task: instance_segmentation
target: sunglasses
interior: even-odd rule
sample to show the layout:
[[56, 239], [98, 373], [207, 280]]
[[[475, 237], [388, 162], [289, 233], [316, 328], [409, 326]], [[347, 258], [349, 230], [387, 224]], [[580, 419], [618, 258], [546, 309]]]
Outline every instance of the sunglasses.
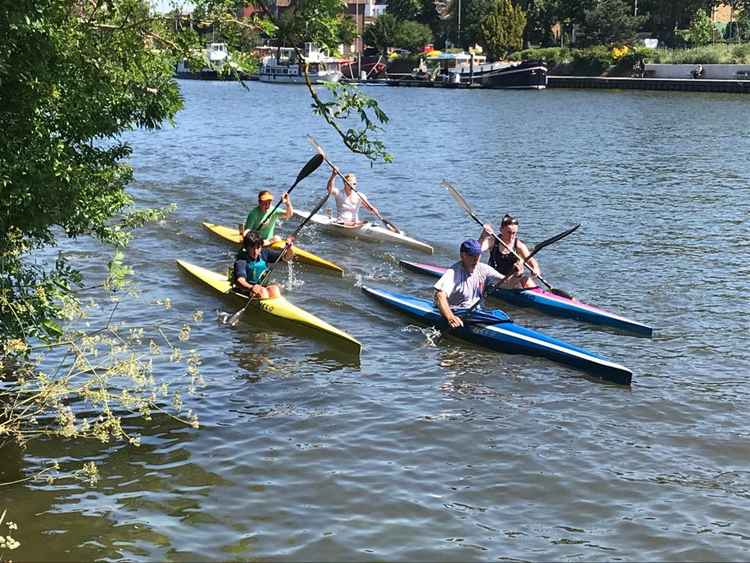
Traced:
[[511, 225], [519, 225], [518, 220], [515, 218], [509, 215], [505, 215], [502, 220], [501, 226]]

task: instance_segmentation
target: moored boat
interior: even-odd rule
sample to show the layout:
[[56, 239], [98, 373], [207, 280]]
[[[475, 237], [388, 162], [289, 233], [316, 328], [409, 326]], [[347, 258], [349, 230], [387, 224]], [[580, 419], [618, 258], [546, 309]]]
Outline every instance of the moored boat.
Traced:
[[271, 48], [271, 53], [262, 58], [260, 70], [258, 76], [259, 80], [263, 82], [297, 84], [305, 84], [304, 66], [307, 62], [309, 80], [313, 84], [318, 84], [324, 82], [338, 82], [342, 78], [341, 65], [342, 60], [329, 56], [317, 48], [311, 43], [304, 43], [303, 60], [298, 60], [296, 50], [288, 47]]
[[[333, 339], [338, 343], [359, 354], [361, 347], [361, 343], [347, 333], [294, 305], [282, 296], [277, 298], [257, 300], [252, 301], [251, 305], [254, 311], [289, 323], [317, 337]], [[177, 264], [190, 275], [220, 294], [234, 297], [240, 303], [247, 303], [247, 296], [234, 291], [226, 275], [218, 273], [182, 260], [177, 260]]]
[[547, 85], [547, 78], [548, 70], [543, 62], [529, 60], [518, 62], [486, 62], [485, 57], [479, 54], [467, 53], [434, 52], [427, 54], [427, 63], [437, 62], [440, 66], [436, 77], [441, 78], [449, 84], [458, 85], [470, 85], [493, 89], [545, 89]]
[[[294, 244], [295, 260], [342, 274], [344, 269], [334, 263], [305, 250]], [[241, 238], [237, 229], [207, 222], [203, 222], [202, 226], [210, 232], [229, 242], [237, 244], [241, 244]], [[280, 250], [284, 247], [286, 241], [283, 240], [272, 243], [269, 247]]]
[[[309, 219], [326, 231], [339, 235], [367, 240], [400, 244], [429, 254], [433, 254], [433, 247], [425, 243], [406, 235], [403, 231], [395, 232], [370, 222], [364, 222], [354, 226], [343, 223], [336, 218], [321, 214], [315, 214]], [[301, 219], [305, 219], [310, 216], [310, 212], [294, 208], [294, 215]]]
[[[519, 306], [531, 307], [556, 316], [575, 319], [601, 325], [605, 325], [642, 336], [652, 337], [653, 331], [652, 327], [600, 308], [580, 301], [576, 299], [569, 299], [538, 287], [533, 289], [506, 289], [491, 287], [487, 291], [488, 295]], [[402, 266], [414, 272], [440, 278], [447, 268], [438, 266], [408, 261], [400, 260]]]
[[[447, 322], [431, 301], [382, 289], [363, 286], [362, 290], [368, 295], [388, 306], [411, 316], [427, 324], [435, 326], [452, 336], [500, 352], [540, 356], [574, 367], [603, 380], [623, 385], [631, 385], [632, 372], [625, 367], [584, 349], [535, 331], [516, 325], [501, 310], [481, 311], [482, 322], [466, 322], [464, 326], [456, 329], [450, 328]], [[495, 324], [485, 324], [488, 317], [494, 317]]]

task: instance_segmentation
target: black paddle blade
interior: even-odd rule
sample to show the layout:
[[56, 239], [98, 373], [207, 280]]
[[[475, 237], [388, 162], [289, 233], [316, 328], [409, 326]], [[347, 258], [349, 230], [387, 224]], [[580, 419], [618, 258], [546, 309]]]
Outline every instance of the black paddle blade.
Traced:
[[310, 159], [299, 173], [295, 181], [295, 185], [311, 174], [315, 171], [321, 166], [324, 161], [324, 156], [318, 153]]
[[545, 247], [556, 242], [569, 235], [575, 231], [580, 227], [580, 224], [577, 224], [571, 228], [570, 228], [563, 232], [542, 241], [536, 245], [534, 247], [527, 258], [527, 260], [534, 256], [536, 253]]

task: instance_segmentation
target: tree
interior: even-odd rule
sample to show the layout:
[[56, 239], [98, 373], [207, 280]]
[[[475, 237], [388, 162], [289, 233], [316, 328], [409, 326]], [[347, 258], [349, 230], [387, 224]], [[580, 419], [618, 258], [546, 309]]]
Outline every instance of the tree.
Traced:
[[691, 23], [686, 35], [687, 41], [692, 45], [696, 46], [705, 45], [712, 42], [714, 29], [711, 19], [704, 10], [699, 9], [696, 13]]
[[485, 47], [489, 60], [498, 60], [515, 50], [521, 50], [523, 43], [523, 33], [526, 26], [526, 13], [519, 7], [513, 6], [510, 0], [495, 0], [492, 11], [481, 20], [480, 27], [480, 43]]
[[427, 44], [432, 42], [432, 30], [427, 26], [414, 21], [403, 21], [398, 24], [395, 34], [393, 46], [406, 49], [412, 52], [416, 52], [420, 50]]
[[392, 14], [384, 13], [377, 17], [373, 24], [367, 27], [364, 32], [363, 37], [366, 44], [376, 48], [386, 57], [388, 47], [393, 47], [399, 22]]
[[624, 0], [601, 0], [591, 11], [586, 14], [582, 30], [585, 38], [585, 42], [589, 44], [603, 44], [622, 43], [632, 40], [645, 17], [633, 16], [630, 8]]
[[670, 45], [674, 43], [676, 30], [687, 28], [692, 20], [694, 15], [698, 9], [703, 9], [709, 14], [714, 6], [718, 5], [719, 0], [638, 0], [638, 13], [647, 16], [645, 27], [665, 44]]

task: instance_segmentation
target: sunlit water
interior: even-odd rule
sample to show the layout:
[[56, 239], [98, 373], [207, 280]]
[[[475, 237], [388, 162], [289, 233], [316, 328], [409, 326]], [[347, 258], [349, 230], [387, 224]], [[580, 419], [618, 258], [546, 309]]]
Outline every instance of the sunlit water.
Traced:
[[[384, 138], [396, 162], [370, 167], [364, 159], [346, 153], [330, 131], [311, 114], [305, 88], [252, 83], [247, 91], [232, 83], [182, 82], [186, 105], [174, 128], [130, 134], [137, 181], [132, 190], [141, 206], [177, 203], [177, 211], [165, 222], [146, 227], [126, 253], [140, 280], [141, 297], [125, 298], [115, 313], [119, 323], [160, 323], [175, 329], [198, 308], [205, 311], [189, 342], [202, 353], [205, 385], [189, 403], [202, 421], [198, 431], [157, 416], [150, 425], [130, 418], [129, 429], [143, 434], [141, 448], [39, 441], [24, 452], [7, 451], [4, 476], [18, 476], [54, 457], [70, 468], [90, 459], [98, 463], [103, 479], [92, 487], [70, 480], [2, 489], [2, 502], [21, 525], [19, 559], [499, 560], [744, 560], [750, 558], [750, 485], [747, 375], [750, 144], [748, 99], [740, 96], [557, 90], [521, 92], [378, 88], [369, 90], [392, 119]], [[602, 353], [634, 370], [632, 389], [592, 382], [578, 372], [543, 359], [498, 354], [451, 340], [367, 299], [358, 286], [368, 284], [426, 296], [433, 281], [398, 269], [399, 257], [448, 264], [456, 258], [458, 242], [479, 232], [440, 186], [442, 178], [455, 182], [483, 218], [496, 222], [505, 211], [520, 216], [522, 238], [533, 243], [581, 222], [581, 230], [539, 255], [546, 278], [584, 299], [657, 327], [654, 340], [637, 338], [504, 305], [517, 322]], [[306, 227], [300, 243], [346, 268], [343, 279], [306, 266], [276, 270], [290, 300], [352, 334], [365, 344], [360, 360], [338, 353], [325, 343], [265, 326], [251, 315], [233, 329], [218, 322], [221, 313], [237, 309], [186, 277], [174, 264], [178, 257], [225, 272], [232, 250], [200, 228], [202, 219], [236, 226], [262, 188], [284, 190], [313, 152], [304, 137], [310, 132], [325, 144], [334, 163], [359, 175], [359, 185], [394, 223], [437, 249], [433, 258], [396, 246], [336, 239]], [[88, 275], [100, 276], [109, 254], [91, 242], [79, 241], [67, 248]], [[323, 193], [328, 172], [322, 168], [293, 192], [294, 203], [309, 208]], [[108, 316], [112, 305], [103, 303], [91, 326]], [[172, 299], [169, 311], [154, 302]]]

